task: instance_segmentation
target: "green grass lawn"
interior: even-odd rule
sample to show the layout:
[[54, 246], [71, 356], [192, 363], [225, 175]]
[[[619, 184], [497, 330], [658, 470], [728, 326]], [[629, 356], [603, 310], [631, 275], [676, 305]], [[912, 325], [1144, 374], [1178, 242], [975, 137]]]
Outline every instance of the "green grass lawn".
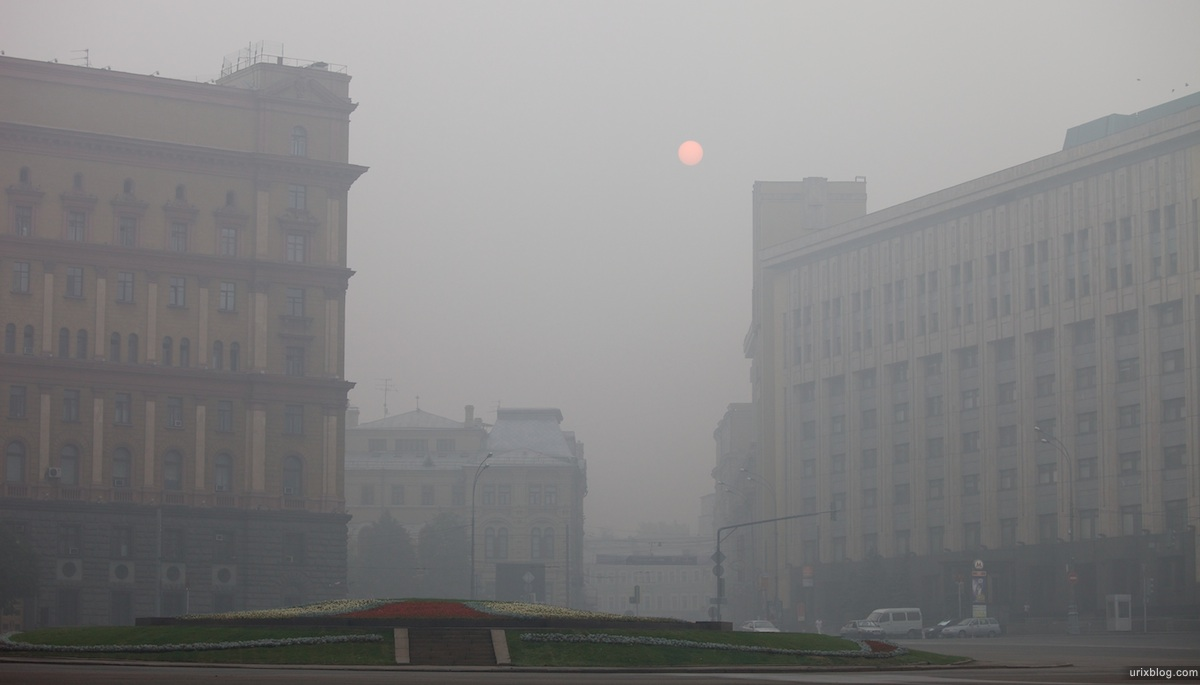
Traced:
[[[758, 633], [682, 630], [608, 629], [598, 630], [507, 630], [506, 635], [513, 666], [552, 667], [578, 666], [606, 667], [771, 666], [862, 666], [885, 669], [900, 665], [956, 663], [960, 658], [918, 651], [882, 660], [850, 656], [811, 656], [768, 654], [670, 646], [526, 642], [519, 638], [524, 632], [587, 633], [655, 637], [698, 642], [808, 650], [852, 650], [855, 643], [841, 638], [803, 633]], [[43, 658], [76, 658], [207, 663], [369, 665], [394, 665], [394, 649], [391, 629], [368, 630], [276, 627], [180, 626], [46, 628], [25, 632], [15, 636], [22, 642], [64, 646], [105, 645], [181, 644], [371, 633], [381, 635], [382, 642], [144, 653], [132, 652], [0, 652], [0, 656], [21, 655]]]
[[885, 668], [897, 665], [946, 664], [961, 661], [961, 657], [952, 657], [925, 652], [910, 652], [905, 655], [883, 659], [844, 656], [789, 655], [652, 645], [616, 645], [589, 643], [551, 643], [522, 641], [519, 636], [524, 632], [597, 633], [630, 636], [643, 636], [699, 642], [758, 646], [797, 650], [846, 650], [855, 648], [855, 643], [837, 637], [802, 633], [762, 633], [683, 630], [671, 631], [621, 630], [602, 630], [506, 631], [513, 666], [563, 666], [618, 667], [635, 665], [641, 667], [770, 665], [777, 666], [839, 666], [856, 665]]

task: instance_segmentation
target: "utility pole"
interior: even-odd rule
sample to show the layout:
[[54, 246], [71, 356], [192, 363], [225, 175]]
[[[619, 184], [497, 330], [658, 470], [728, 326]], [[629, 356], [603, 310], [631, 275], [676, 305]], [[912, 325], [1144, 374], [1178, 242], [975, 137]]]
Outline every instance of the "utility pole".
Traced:
[[388, 416], [388, 397], [389, 393], [395, 391], [395, 388], [392, 384], [392, 379], [388, 378], [380, 379], [377, 383], [377, 388], [383, 392], [383, 403], [384, 417]]

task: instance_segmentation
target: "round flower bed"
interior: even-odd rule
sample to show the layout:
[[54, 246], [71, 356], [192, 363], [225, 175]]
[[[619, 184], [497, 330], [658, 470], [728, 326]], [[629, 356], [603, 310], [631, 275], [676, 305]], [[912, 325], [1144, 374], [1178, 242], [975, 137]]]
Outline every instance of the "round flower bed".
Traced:
[[0, 650], [32, 652], [81, 653], [145, 653], [191, 651], [202, 651], [308, 645], [381, 642], [383, 638], [376, 634], [350, 635], [337, 635], [313, 637], [306, 637], [178, 644], [112, 645], [53, 645], [26, 643], [12, 640], [10, 634], [0, 635]]
[[408, 599], [356, 599], [352, 600], [334, 600], [313, 604], [274, 609], [188, 615], [179, 618], [184, 621], [214, 621], [310, 619], [326, 618], [345, 619], [461, 619], [484, 620], [491, 618], [526, 620], [587, 620], [628, 623], [689, 623], [678, 619], [655, 617], [635, 617], [542, 604], [523, 602], [480, 600], [476, 601]]
[[712, 650], [807, 656], [889, 658], [906, 654], [906, 649], [893, 644], [874, 640], [864, 641], [856, 641], [859, 649], [841, 650], [803, 650], [776, 648], [753, 645], [741, 645], [661, 638], [645, 636], [629, 636], [598, 633], [578, 634], [556, 633], [524, 633], [519, 636], [522, 641], [534, 642], [587, 643], [603, 644], [667, 646]]

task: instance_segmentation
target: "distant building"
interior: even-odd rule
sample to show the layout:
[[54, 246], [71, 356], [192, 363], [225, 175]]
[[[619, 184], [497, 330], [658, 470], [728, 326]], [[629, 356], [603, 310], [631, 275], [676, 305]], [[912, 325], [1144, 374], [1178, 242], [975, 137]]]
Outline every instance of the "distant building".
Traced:
[[[1127, 116], [1113, 115], [1070, 130], [1063, 151], [881, 211], [865, 214], [865, 181], [758, 182], [754, 191], [754, 310], [745, 350], [752, 363], [757, 447], [752, 468], [775, 486], [780, 515], [815, 514], [778, 530], [775, 570], [785, 604], [831, 623], [883, 606], [922, 606], [927, 616], [952, 616], [961, 611], [960, 588], [974, 577], [987, 577], [981, 603], [992, 616], [1065, 620], [1072, 604], [1084, 618], [1103, 618], [1106, 594], [1132, 594], [1138, 608], [1146, 597], [1151, 617], [1191, 612], [1198, 606], [1197, 530], [1200, 336], [1200, 174], [1200, 94]], [[756, 513], [775, 510], [766, 490], [757, 490]]]
[[4, 452], [0, 521], [31, 541], [41, 556], [39, 588], [24, 604], [25, 625], [130, 624], [138, 616], [265, 608], [344, 595], [346, 521], [342, 498], [343, 419], [350, 383], [343, 379], [348, 189], [365, 169], [348, 163], [349, 77], [342, 68], [246, 51], [227, 63], [220, 79], [206, 84], [0, 56], [0, 330], [0, 450]]
[[662, 539], [656, 537], [600, 538], [589, 535], [585, 542], [585, 562], [588, 600], [595, 610], [619, 614], [671, 617], [692, 621], [709, 621], [710, 599], [714, 591], [714, 577], [711, 572], [712, 539], [687, 536]]
[[582, 550], [583, 500], [587, 491], [583, 444], [571, 432], [561, 430], [562, 413], [557, 409], [498, 409], [496, 424], [488, 429], [468, 405], [463, 421], [454, 421], [418, 410], [357, 425], [356, 409], [352, 411], [347, 437], [346, 484], [353, 531], [358, 531], [386, 511], [413, 534], [440, 513], [451, 512], [467, 523], [474, 517], [475, 584], [478, 598], [519, 599], [573, 606], [582, 602]]

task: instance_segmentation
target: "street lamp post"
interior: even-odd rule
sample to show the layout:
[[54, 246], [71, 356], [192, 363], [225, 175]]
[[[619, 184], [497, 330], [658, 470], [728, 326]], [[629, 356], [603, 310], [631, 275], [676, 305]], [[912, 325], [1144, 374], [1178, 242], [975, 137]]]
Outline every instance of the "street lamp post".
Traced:
[[1072, 456], [1067, 448], [1060, 439], [1043, 430], [1038, 425], [1033, 428], [1040, 436], [1040, 442], [1054, 446], [1059, 453], [1065, 464], [1068, 480], [1068, 524], [1067, 539], [1068, 545], [1066, 565], [1069, 603], [1068, 607], [1067, 626], [1069, 634], [1079, 634], [1078, 613], [1075, 594], [1075, 582], [1071, 565], [1071, 555], [1073, 551], [1075, 510], [1074, 496], [1075, 482], [1075, 471]]
[[494, 454], [488, 453], [485, 457], [478, 465], [475, 471], [472, 484], [471, 507], [471, 540], [470, 569], [470, 595], [471, 599], [475, 599], [476, 595], [476, 566], [475, 562], [476, 546], [475, 528], [476, 496], [476, 487], [480, 476], [483, 471], [490, 466], [487, 462]]
[[[763, 564], [770, 567], [773, 580], [773, 600], [777, 602], [779, 598], [778, 584], [779, 580], [778, 565], [778, 523], [772, 523], [772, 557], [771, 564]], [[739, 470], [746, 474], [746, 480], [758, 483], [765, 486], [772, 499], [772, 509], [771, 516], [774, 517], [779, 515], [775, 490], [773, 484], [761, 478], [744, 467]], [[766, 556], [766, 548], [764, 544], [764, 556]]]

